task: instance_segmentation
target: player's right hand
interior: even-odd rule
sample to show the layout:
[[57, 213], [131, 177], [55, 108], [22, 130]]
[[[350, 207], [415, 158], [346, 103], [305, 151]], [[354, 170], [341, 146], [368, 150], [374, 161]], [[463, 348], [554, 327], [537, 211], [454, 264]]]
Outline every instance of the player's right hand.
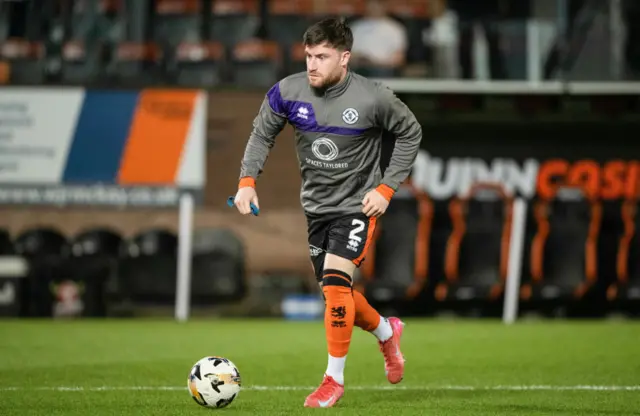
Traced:
[[258, 197], [255, 188], [250, 186], [246, 186], [239, 189], [235, 197], [234, 204], [238, 210], [241, 214], [246, 215], [251, 214], [251, 209], [250, 204], [253, 203], [259, 210]]

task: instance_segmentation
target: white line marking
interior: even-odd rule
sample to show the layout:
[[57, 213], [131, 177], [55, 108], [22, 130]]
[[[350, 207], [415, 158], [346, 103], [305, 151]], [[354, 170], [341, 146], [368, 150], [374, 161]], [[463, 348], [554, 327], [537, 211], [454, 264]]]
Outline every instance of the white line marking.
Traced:
[[[345, 390], [378, 391], [398, 390], [411, 391], [640, 391], [640, 385], [617, 386], [613, 385], [581, 385], [565, 386], [543, 385], [508, 385], [486, 386], [445, 385], [421, 386], [374, 386], [347, 386]], [[51, 387], [42, 386], [38, 387], [0, 387], [0, 391], [43, 391], [76, 392], [121, 391], [187, 391], [187, 387], [173, 386], [97, 386], [93, 387], [71, 386], [63, 386]], [[302, 391], [313, 390], [318, 386], [269, 386], [253, 385], [243, 387], [242, 390], [259, 391]]]

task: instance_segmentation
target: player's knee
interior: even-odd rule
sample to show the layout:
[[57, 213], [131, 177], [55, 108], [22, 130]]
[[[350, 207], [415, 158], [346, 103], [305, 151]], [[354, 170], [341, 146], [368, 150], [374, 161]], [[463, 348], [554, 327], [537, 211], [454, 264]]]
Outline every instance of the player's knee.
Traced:
[[325, 269], [323, 275], [322, 282], [322, 286], [325, 287], [334, 286], [352, 288], [352, 279], [349, 273], [336, 269]]

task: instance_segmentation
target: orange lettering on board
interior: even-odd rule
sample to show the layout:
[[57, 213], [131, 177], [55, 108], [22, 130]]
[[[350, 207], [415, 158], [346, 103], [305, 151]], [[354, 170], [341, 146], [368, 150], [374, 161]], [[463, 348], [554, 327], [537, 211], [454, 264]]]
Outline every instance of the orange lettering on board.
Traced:
[[595, 197], [599, 194], [600, 188], [600, 167], [595, 161], [587, 160], [577, 161], [570, 169], [567, 179], [567, 185], [571, 186], [580, 187], [584, 190], [589, 197]]
[[625, 182], [625, 175], [627, 168], [627, 163], [623, 161], [618, 160], [612, 161], [605, 164], [603, 169], [602, 188], [599, 196], [603, 199], [615, 199], [619, 198], [624, 194]]
[[637, 198], [640, 194], [640, 161], [630, 161], [614, 160], [601, 165], [592, 160], [581, 160], [571, 164], [565, 160], [554, 159], [543, 163], [538, 173], [537, 190], [538, 196], [542, 198], [552, 198], [560, 185], [582, 187], [589, 196], [605, 200], [625, 198]]
[[549, 199], [553, 197], [557, 189], [558, 185], [566, 185], [566, 176], [569, 170], [569, 163], [564, 160], [552, 160], [545, 162], [541, 165], [538, 173], [537, 192], [540, 197], [545, 199]]

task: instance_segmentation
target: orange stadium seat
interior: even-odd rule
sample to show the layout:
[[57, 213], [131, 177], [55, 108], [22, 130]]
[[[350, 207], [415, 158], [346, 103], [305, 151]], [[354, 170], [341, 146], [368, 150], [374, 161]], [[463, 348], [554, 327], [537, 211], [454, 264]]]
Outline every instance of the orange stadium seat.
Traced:
[[506, 280], [512, 219], [513, 199], [500, 184], [480, 183], [474, 185], [466, 196], [453, 199], [448, 206], [453, 227], [445, 252], [445, 280], [436, 286], [435, 299], [441, 302], [461, 302], [482, 305], [493, 302], [502, 296]]
[[219, 42], [183, 42], [178, 45], [175, 53], [176, 71], [177, 69], [176, 80], [177, 84], [183, 86], [199, 86], [212, 87], [220, 84], [224, 79], [225, 50], [224, 46]]
[[10, 78], [11, 68], [9, 62], [3, 61], [0, 60], [0, 84], [7, 84], [10, 82]]
[[232, 54], [233, 77], [235, 82], [246, 87], [267, 88], [276, 83], [282, 75], [283, 65], [283, 58], [281, 49], [277, 42], [257, 39], [251, 39], [237, 44], [234, 48]]
[[560, 187], [553, 198], [536, 202], [533, 207], [536, 229], [531, 245], [529, 262], [531, 281], [521, 285], [521, 298], [525, 301], [541, 301], [545, 303], [576, 301], [581, 299], [592, 290], [598, 279], [598, 263], [597, 246], [602, 216], [602, 207], [600, 202], [587, 196], [580, 188]]
[[301, 42], [304, 33], [307, 28], [313, 21], [314, 0], [273, 0], [268, 3], [269, 11], [267, 19], [267, 26], [268, 38], [279, 43], [285, 48]]
[[64, 82], [71, 84], [84, 84], [93, 82], [101, 76], [102, 72], [102, 63], [101, 59], [103, 49], [101, 45], [94, 46], [89, 51], [85, 46], [83, 41], [72, 41], [64, 44], [62, 52], [63, 62], [62, 75]]
[[154, 4], [157, 22], [154, 27], [154, 33], [155, 41], [160, 42], [166, 42], [173, 45], [183, 41], [193, 41], [200, 40], [201, 10], [201, 0], [156, 0]]
[[405, 182], [395, 194], [387, 211], [377, 224], [373, 240], [366, 254], [366, 259], [361, 269], [365, 292], [378, 302], [389, 302], [415, 299], [423, 290], [427, 281], [429, 266], [429, 240], [433, 214], [433, 205], [427, 195], [410, 184]]
[[146, 43], [128, 42], [123, 42], [117, 45], [114, 61], [115, 72], [120, 81], [125, 82], [127, 81], [139, 83], [145, 82], [149, 83], [155, 80], [154, 72], [162, 59], [163, 53], [157, 44], [150, 42]]
[[318, 18], [325, 16], [338, 16], [347, 18], [351, 18], [364, 15], [366, 8], [366, 0], [337, 1], [329, 0], [321, 0], [315, 2], [314, 15]]
[[45, 62], [44, 58], [45, 54], [45, 49], [43, 44], [39, 42], [33, 42], [25, 39], [11, 38], [0, 44], [0, 59], [8, 63], [11, 69], [10, 78], [10, 83], [27, 84], [39, 84], [44, 82], [45, 73], [44, 68]]
[[255, 36], [257, 29], [258, 31], [260, 21], [259, 16], [259, 4], [258, 0], [217, 0], [213, 2], [213, 21], [211, 30], [213, 39], [222, 43], [227, 47], [232, 47], [239, 42], [247, 40]]

